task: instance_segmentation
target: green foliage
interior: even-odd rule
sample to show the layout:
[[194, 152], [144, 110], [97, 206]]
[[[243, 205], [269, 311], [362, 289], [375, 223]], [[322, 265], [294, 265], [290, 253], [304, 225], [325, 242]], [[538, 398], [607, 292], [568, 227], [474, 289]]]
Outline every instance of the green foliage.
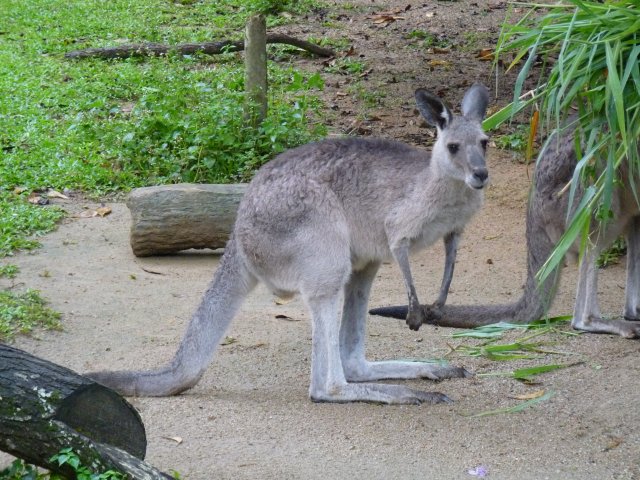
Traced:
[[[185, 181], [226, 182], [249, 178], [252, 170], [282, 150], [321, 137], [326, 131], [312, 120], [320, 102], [311, 92], [323, 87], [319, 77], [303, 77], [290, 67], [270, 64], [270, 114], [258, 131], [245, 128], [241, 111], [243, 99], [243, 74], [240, 54], [182, 57], [173, 55], [146, 59], [69, 61], [61, 55], [75, 49], [150, 41], [170, 44], [242, 37], [246, 16], [255, 11], [257, 3], [249, 0], [179, 4], [159, 0], [98, 2], [94, 0], [67, 2], [60, 0], [6, 0], [0, 3], [0, 17], [5, 19], [2, 40], [6, 47], [0, 50], [0, 166], [4, 186], [71, 188], [100, 193], [153, 184]], [[314, 4], [308, 1], [283, 4], [295, 11], [312, 8]], [[285, 21], [286, 17], [269, 17], [270, 24]]]
[[[95, 473], [82, 464], [77, 454], [70, 448], [64, 448], [57, 454], [52, 457], [50, 461], [56, 463], [60, 466], [67, 465], [75, 472], [75, 478], [78, 480], [125, 480], [126, 476], [118, 472], [111, 470], [101, 473]], [[24, 463], [21, 459], [17, 459], [12, 462], [10, 467], [0, 471], [0, 480], [66, 480], [66, 477], [56, 473], [48, 472], [39, 472], [37, 468], [32, 465]]]
[[605, 268], [611, 265], [616, 264], [620, 261], [620, 257], [626, 254], [627, 250], [626, 242], [624, 237], [618, 237], [610, 247], [602, 252], [601, 253], [596, 261], [597, 267], [601, 268]]
[[[611, 197], [623, 166], [633, 183], [640, 173], [640, 155], [637, 148], [640, 135], [640, 5], [636, 0], [612, 0], [603, 2], [583, 0], [568, 0], [560, 4], [549, 5], [529, 4], [530, 10], [516, 25], [506, 26], [501, 36], [498, 53], [516, 52], [512, 67], [526, 58], [516, 82], [512, 112], [520, 111], [523, 103], [542, 100], [541, 116], [546, 129], [560, 127], [573, 108], [577, 109], [579, 139], [576, 143], [579, 161], [574, 174], [569, 197], [574, 198], [580, 181], [588, 184], [582, 199], [554, 253], [539, 274], [540, 278], [546, 277], [560, 264], [566, 252], [579, 236], [585, 245], [592, 217], [605, 222], [611, 218]], [[553, 61], [539, 84], [534, 98], [522, 103], [519, 99], [525, 79], [529, 76], [536, 57]]]
[[12, 279], [16, 277], [17, 273], [19, 272], [19, 268], [15, 265], [13, 265], [9, 264], [9, 265], [0, 266], [0, 278], [4, 277]]
[[15, 459], [10, 466], [0, 471], [0, 480], [44, 480], [51, 477], [47, 474], [40, 473], [35, 466], [25, 463], [19, 459]]
[[46, 306], [46, 302], [36, 290], [28, 289], [23, 292], [17, 292], [10, 290], [0, 290], [0, 341], [5, 342], [12, 340], [16, 334], [26, 334], [31, 332], [35, 328], [42, 328], [60, 330], [61, 326], [59, 321], [60, 317], [60, 313], [52, 310]]
[[[126, 476], [118, 472], [111, 470], [98, 474], [93, 472], [87, 467], [82, 464], [77, 454], [70, 448], [64, 448], [49, 460], [56, 463], [60, 466], [67, 465], [71, 467], [75, 473], [77, 480], [122, 480], [126, 478]], [[51, 474], [51, 479], [54, 480], [61, 479], [61, 477], [55, 474]]]
[[57, 207], [42, 207], [29, 204], [23, 195], [18, 195], [6, 192], [0, 191], [0, 258], [4, 257], [17, 250], [30, 250], [40, 245], [32, 238], [39, 236], [52, 230], [56, 227], [56, 223], [65, 213]]
[[[121, 473], [111, 470], [101, 473], [95, 473], [82, 464], [77, 454], [70, 447], [63, 449], [57, 454], [52, 457], [50, 461], [56, 463], [60, 466], [67, 465], [74, 471], [76, 480], [123, 480], [129, 477]], [[20, 459], [15, 459], [10, 466], [0, 471], [0, 480], [66, 480], [66, 477], [56, 473], [48, 472], [39, 472], [35, 466], [26, 463]], [[173, 470], [172, 474], [173, 478], [180, 479], [181, 477], [179, 472]]]
[[353, 75], [355, 76], [363, 74], [366, 70], [366, 63], [360, 60], [355, 59], [350, 57], [346, 57], [337, 59], [324, 69], [329, 73], [348, 75]]
[[511, 150], [523, 153], [526, 149], [528, 140], [529, 131], [529, 127], [525, 125], [519, 125], [510, 133], [495, 137], [494, 141], [496, 146], [501, 149]]

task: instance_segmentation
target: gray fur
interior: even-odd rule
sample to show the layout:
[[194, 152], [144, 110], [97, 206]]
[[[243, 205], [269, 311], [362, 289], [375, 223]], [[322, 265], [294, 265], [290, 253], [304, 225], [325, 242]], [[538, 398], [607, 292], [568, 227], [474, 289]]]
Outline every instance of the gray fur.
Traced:
[[[551, 305], [560, 278], [560, 269], [556, 269], [541, 285], [536, 285], [535, 276], [549, 256], [565, 229], [565, 217], [568, 207], [569, 193], [559, 194], [571, 179], [577, 162], [573, 131], [569, 128], [559, 139], [552, 137], [538, 159], [526, 222], [527, 260], [527, 274], [525, 287], [522, 295], [515, 303], [499, 305], [448, 305], [440, 309], [424, 305], [428, 323], [451, 327], [472, 328], [502, 321], [520, 323], [529, 323], [542, 317]], [[585, 331], [611, 333], [630, 338], [640, 337], [640, 323], [634, 322], [640, 319], [640, 210], [632, 192], [629, 175], [622, 171], [620, 176], [628, 182], [615, 191], [612, 199], [614, 218], [603, 231], [594, 230], [580, 265], [577, 293], [572, 324], [574, 328]], [[621, 234], [625, 234], [628, 244], [627, 263], [626, 297], [624, 315], [626, 319], [604, 320], [600, 313], [597, 297], [597, 270], [595, 262], [601, 251], [605, 249]], [[374, 308], [369, 313], [397, 318], [405, 318], [407, 306]], [[577, 258], [577, 245], [569, 253]], [[576, 197], [581, 198], [581, 191], [577, 191]]]
[[[404, 273], [411, 308], [407, 322], [416, 330], [423, 322], [423, 313], [413, 285], [408, 259], [410, 251], [430, 245], [444, 237], [454, 258], [458, 235], [481, 206], [487, 177], [483, 144], [487, 141], [480, 124], [482, 114], [474, 101], [486, 108], [488, 97], [486, 88], [476, 85], [464, 108], [473, 112], [473, 118], [451, 117], [438, 128], [438, 136], [431, 154], [421, 149], [389, 140], [352, 138], [326, 140], [286, 151], [260, 169], [250, 184], [238, 209], [236, 224], [215, 277], [193, 317], [173, 361], [161, 370], [144, 372], [95, 372], [88, 376], [126, 395], [172, 395], [190, 388], [199, 380], [243, 299], [259, 280], [280, 297], [300, 293], [311, 312], [313, 330], [312, 341], [310, 396], [314, 401], [364, 401], [396, 404], [449, 401], [443, 394], [417, 391], [404, 386], [370, 382], [386, 378], [423, 378], [436, 379], [467, 376], [465, 369], [415, 362], [367, 362], [364, 353], [365, 327], [368, 294], [380, 262], [395, 257]], [[446, 106], [431, 95], [416, 94], [418, 107], [432, 119], [441, 118]], [[443, 290], [448, 290], [452, 268], [443, 280]], [[455, 154], [451, 154], [449, 144], [459, 145]]]

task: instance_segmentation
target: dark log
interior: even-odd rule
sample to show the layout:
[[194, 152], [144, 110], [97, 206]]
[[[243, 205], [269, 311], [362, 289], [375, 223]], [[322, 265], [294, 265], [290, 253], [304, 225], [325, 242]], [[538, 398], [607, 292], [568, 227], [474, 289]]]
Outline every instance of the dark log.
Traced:
[[[166, 55], [171, 52], [183, 55], [191, 55], [196, 53], [213, 54], [242, 51], [245, 47], [243, 40], [236, 41], [222, 40], [224, 41], [181, 44], [172, 46], [158, 43], [127, 44], [113, 47], [99, 48], [94, 48], [72, 51], [65, 54], [65, 58], [70, 59], [98, 58], [107, 59], [121, 59], [133, 57]], [[315, 44], [286, 35], [280, 34], [268, 34], [266, 40], [266, 44], [286, 44], [300, 48], [321, 57], [330, 57], [334, 56], [333, 50], [319, 46]]]
[[172, 185], [139, 188], [132, 191], [126, 203], [131, 212], [132, 221], [130, 235], [130, 242], [134, 254], [139, 257], [172, 254], [191, 248], [199, 249], [206, 248], [217, 249], [225, 246], [234, 225], [238, 205], [244, 193], [246, 186], [242, 184], [178, 184]]
[[135, 479], [161, 479], [172, 478], [142, 461], [146, 450], [146, 438], [144, 426], [137, 411], [123, 398], [113, 391], [68, 369], [4, 344], [0, 344], [0, 449], [12, 455], [71, 478], [75, 478], [74, 471], [67, 465], [60, 466], [49, 459], [64, 448], [71, 447], [80, 459], [81, 463], [94, 471], [116, 470]]

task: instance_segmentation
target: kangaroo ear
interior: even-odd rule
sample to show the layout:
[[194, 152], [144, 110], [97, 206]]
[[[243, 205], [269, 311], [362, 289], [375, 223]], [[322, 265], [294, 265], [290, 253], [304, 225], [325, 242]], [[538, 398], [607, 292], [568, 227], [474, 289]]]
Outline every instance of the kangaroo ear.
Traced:
[[461, 104], [461, 109], [464, 116], [473, 120], [482, 121], [485, 117], [489, 100], [489, 91], [483, 84], [476, 83], [466, 92]]
[[423, 89], [417, 89], [415, 92], [415, 96], [417, 107], [423, 117], [432, 125], [442, 130], [446, 128], [452, 119], [452, 114], [440, 98]]

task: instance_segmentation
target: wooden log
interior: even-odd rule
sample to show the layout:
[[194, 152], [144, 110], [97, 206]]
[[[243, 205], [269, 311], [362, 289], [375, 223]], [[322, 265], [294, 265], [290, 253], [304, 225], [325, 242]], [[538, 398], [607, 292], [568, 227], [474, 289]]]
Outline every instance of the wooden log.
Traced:
[[246, 185], [240, 184], [178, 184], [172, 185], [138, 188], [132, 191], [128, 197], [127, 204], [131, 212], [132, 222], [130, 234], [130, 241], [133, 252], [138, 257], [173, 254], [185, 249], [221, 248], [225, 246], [234, 225], [238, 205], [244, 193]]
[[60, 466], [50, 458], [65, 448], [71, 447], [78, 456], [82, 464], [97, 472], [113, 470], [129, 475], [129, 478], [154, 480], [172, 478], [142, 461], [146, 450], [146, 438], [144, 426], [137, 411], [123, 398], [112, 390], [96, 383], [68, 369], [4, 344], [0, 344], [0, 450], [71, 478], [75, 478], [74, 472], [68, 464]]

